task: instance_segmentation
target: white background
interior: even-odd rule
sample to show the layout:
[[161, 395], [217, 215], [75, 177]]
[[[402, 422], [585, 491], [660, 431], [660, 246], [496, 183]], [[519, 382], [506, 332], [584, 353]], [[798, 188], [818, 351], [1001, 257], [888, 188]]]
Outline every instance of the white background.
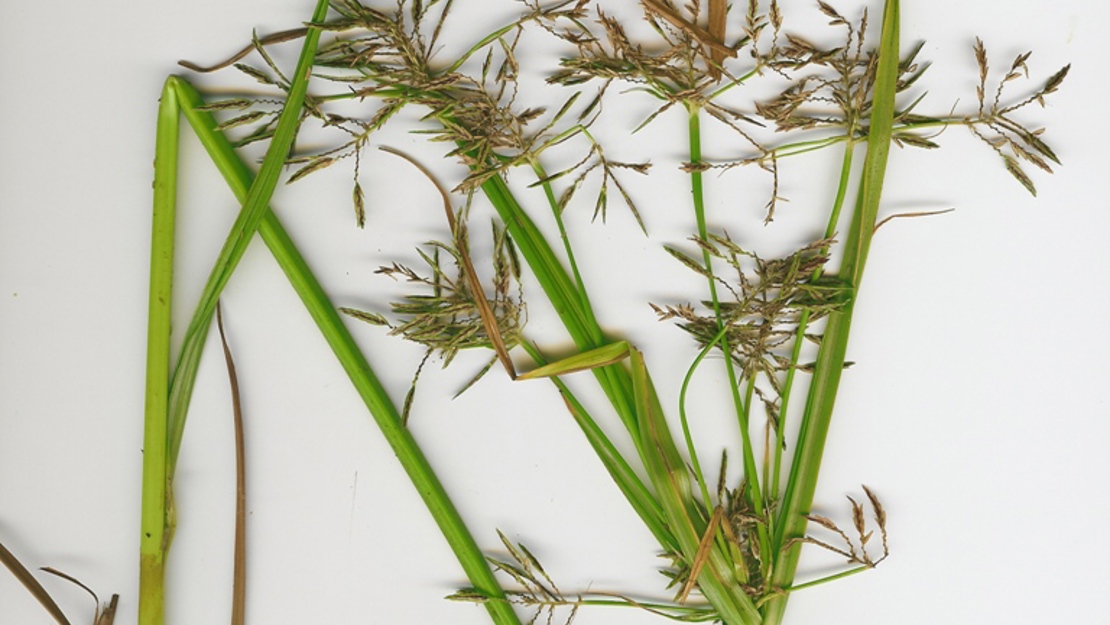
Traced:
[[[894, 150], [883, 213], [956, 207], [948, 216], [893, 222], [875, 238], [849, 356], [816, 503], [820, 512], [846, 521], [845, 496], [872, 486], [887, 505], [893, 555], [879, 570], [800, 594], [791, 601], [789, 623], [875, 624], [1098, 623], [1108, 619], [1110, 428], [1104, 382], [1110, 345], [1110, 214], [1104, 115], [1110, 10], [1102, 2], [933, 2], [904, 2], [903, 45], [924, 38], [929, 111], [972, 104], [976, 70], [970, 49], [975, 35], [983, 36], [997, 68], [1032, 47], [1031, 70], [1042, 79], [1070, 61], [1073, 72], [1046, 109], [1029, 109], [1031, 125], [1043, 123], [1064, 167], [1051, 177], [1033, 171], [1041, 197], [1026, 195], [983, 146], [958, 129], [943, 134], [941, 153]], [[135, 620], [151, 165], [160, 84], [179, 58], [212, 62], [241, 47], [251, 35], [293, 27], [311, 14], [310, 2], [158, 2], [4, 3], [0, 16], [0, 540], [31, 566], [55, 566], [122, 600], [118, 624]], [[248, 618], [255, 623], [489, 623], [482, 609], [440, 599], [465, 582], [449, 551], [334, 360], [264, 248], [255, 244], [230, 284], [223, 301], [243, 386], [249, 448], [250, 574]], [[499, 554], [495, 527], [530, 546], [564, 590], [611, 590], [664, 599], [654, 543], [619, 495], [547, 384], [509, 384], [499, 370], [454, 403], [445, 399], [487, 356], [469, 353], [450, 371], [428, 366], [411, 425], [483, 548]], [[641, 344], [668, 405], [694, 352], [680, 331], [656, 322], [645, 301], [672, 303], [699, 298], [699, 281], [660, 253], [660, 243], [677, 243], [693, 231], [682, 161], [682, 115], [661, 119], [644, 138], [611, 149], [614, 159], [652, 158], [656, 171], [636, 188], [652, 237], [639, 236], [623, 207], [614, 202], [607, 225], [589, 223], [589, 205], [572, 208], [568, 216], [604, 326]], [[422, 178], [395, 158], [375, 153], [363, 163], [370, 215], [366, 230], [353, 228], [348, 169], [339, 167], [278, 191], [273, 202], [336, 304], [381, 309], [400, 289], [373, 270], [395, 259], [413, 263], [413, 245], [444, 234], [437, 196]], [[202, 367], [178, 474], [180, 525], [169, 569], [168, 623], [221, 623], [229, 614], [233, 475], [229, 398], [223, 365], [211, 342]], [[183, 143], [176, 324], [181, 328], [237, 206], [192, 139]], [[799, 243], [811, 234], [835, 179], [827, 160], [799, 160], [784, 167], [783, 194], [791, 198], [767, 233]], [[759, 193], [747, 197], [732, 175], [708, 178], [711, 221], [746, 242], [761, 238]], [[351, 326], [398, 402], [421, 352], [366, 325]], [[13, 579], [0, 572], [0, 623], [25, 625], [51, 621]], [[712, 395], [698, 404], [699, 428], [703, 457], [713, 459], [735, 431]], [[46, 581], [75, 623], [89, 622], [84, 594], [52, 578]], [[639, 611], [581, 611], [578, 623], [650, 623], [659, 619]], [[550, 312], [533, 304], [529, 337], [552, 338]], [[422, 139], [394, 131], [383, 142], [435, 158]], [[821, 22], [810, 3], [783, 2], [788, 21]], [[721, 393], [713, 361], [703, 370], [700, 386]], [[649, 103], [632, 98], [626, 125], [642, 120]], [[459, 41], [475, 39], [492, 16], [482, 13]], [[835, 3], [853, 16], [857, 2]]]

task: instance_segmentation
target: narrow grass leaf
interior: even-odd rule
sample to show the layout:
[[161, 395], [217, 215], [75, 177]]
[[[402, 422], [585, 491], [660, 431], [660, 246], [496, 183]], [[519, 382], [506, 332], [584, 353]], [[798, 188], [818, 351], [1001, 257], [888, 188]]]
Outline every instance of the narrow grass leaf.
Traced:
[[517, 379], [526, 380], [558, 376], [602, 367], [618, 363], [628, 357], [630, 346], [627, 342], [621, 341], [591, 350], [542, 366], [520, 375]]
[[[618, 450], [571, 390], [558, 378], [550, 378], [559, 391], [572, 417], [582, 430], [588, 441], [619, 488], [664, 549], [678, 550], [679, 547], [673, 535], [666, 526], [660, 503]], [[543, 356], [534, 346], [527, 342], [522, 342], [522, 346], [532, 359], [541, 365], [545, 363]]]
[[[484, 556], [466, 527], [431, 466], [411, 434], [403, 425], [401, 416], [341, 319], [338, 310], [329, 299], [285, 229], [272, 211], [265, 211], [258, 227], [259, 233], [331, 348], [439, 527], [476, 591], [496, 600], [486, 602], [485, 607], [496, 625], [520, 625], [520, 621], [505, 598], [505, 593], [491, 572]], [[239, 157], [225, 135], [215, 130], [216, 123], [211, 114], [196, 109], [204, 102], [197, 90], [184, 80], [172, 79], [185, 116], [237, 198], [243, 202], [252, 187], [253, 172]]]
[[[310, 27], [307, 32], [287, 98], [272, 139], [257, 177], [251, 184], [238, 217], [234, 223], [209, 277], [193, 317], [186, 331], [182, 352], [171, 383], [170, 409], [169, 413], [168, 476], [171, 480], [176, 463], [197, 368], [218, 298], [250, 242], [263, 217], [269, 210], [268, 206], [299, 127], [301, 112], [320, 34], [319, 29]], [[325, 20], [328, 7], [328, 0], [319, 0], [313, 15], [313, 22]]]
[[[781, 505], [776, 518], [773, 543], [777, 547], [771, 585], [780, 588], [791, 588], [800, 555], [797, 539], [804, 537], [807, 515], [811, 509], [823, 452], [841, 375], [845, 366], [847, 344], [855, 301], [854, 297], [840, 310], [829, 315], [795, 448], [794, 459]], [[900, 6], [898, 0], [886, 0], [884, 10], [867, 148], [853, 220], [848, 235], [840, 271], [841, 278], [847, 280], [854, 292], [858, 290], [878, 214], [892, 134], [899, 65]], [[765, 625], [779, 625], [784, 617], [787, 595], [771, 597], [763, 608]]]
[[[669, 528], [675, 535], [681, 554], [687, 565], [692, 566], [697, 562], [703, 536], [708, 523], [694, 502], [689, 475], [671, 435], [657, 395], [640, 352], [634, 349], [630, 351], [632, 376], [637, 415], [640, 421], [641, 445], [646, 469], [660, 501]], [[733, 567], [714, 545], [709, 553], [705, 568], [696, 581], [703, 594], [717, 610], [722, 621], [728, 625], [759, 625], [761, 618], [752, 601], [738, 586], [732, 573]]]

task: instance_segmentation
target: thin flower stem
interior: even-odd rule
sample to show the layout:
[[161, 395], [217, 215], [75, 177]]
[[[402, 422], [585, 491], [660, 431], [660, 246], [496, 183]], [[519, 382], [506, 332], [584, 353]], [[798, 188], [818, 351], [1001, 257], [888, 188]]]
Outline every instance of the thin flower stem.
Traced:
[[718, 615], [710, 605], [696, 605], [692, 606], [664, 603], [641, 601], [618, 595], [609, 596], [604, 594], [597, 596], [580, 596], [573, 599], [557, 599], [553, 600], [531, 599], [521, 602], [531, 606], [552, 608], [559, 607], [612, 607], [640, 609], [671, 620], [683, 622], [706, 622], [718, 620]]
[[[740, 397], [739, 379], [736, 373], [729, 342], [725, 333], [718, 341], [722, 352], [734, 406], [740, 429], [748, 499], [756, 516], [762, 517], [764, 513], [764, 501], [759, 482], [759, 475], [751, 442], [749, 412], [754, 380], [750, 380], [746, 401]], [[695, 169], [690, 172], [693, 202], [699, 238], [709, 240], [705, 210], [703, 177], [702, 172]], [[700, 108], [692, 103], [687, 103], [690, 162], [697, 164], [701, 162]], [[722, 314], [715, 279], [707, 278], [708, 285], [719, 332], [728, 326]], [[706, 497], [706, 506], [710, 505], [704, 479], [696, 463], [696, 453], [684, 421], [684, 432], [687, 436], [687, 444], [700, 486]], [[761, 523], [757, 529], [763, 553], [769, 553], [771, 542], [765, 526]], [[703, 247], [702, 254], [707, 272], [712, 276], [712, 257]]]
[[597, 321], [594, 315], [591, 302], [587, 293], [564, 222], [561, 209], [556, 198], [547, 173], [537, 158], [530, 158], [529, 163], [540, 182], [557, 226], [574, 282], [577, 289], [584, 315], [589, 323], [597, 325]]
[[732, 80], [707, 96], [705, 101], [711, 101], [735, 87], [740, 86], [749, 79], [759, 74], [765, 68], [761, 61], [753, 68], [741, 76]]
[[[744, 406], [740, 402], [736, 387], [735, 375], [732, 369], [728, 343], [720, 316], [720, 309], [716, 285], [713, 279], [709, 277], [708, 282], [714, 312], [717, 318], [719, 332], [717, 341], [725, 355], [734, 404], [743, 433], [747, 419]], [[706, 507], [712, 506], [708, 489], [692, 437], [684, 405], [682, 399], [687, 385], [683, 383], [683, 392], [680, 396], [680, 420], [688, 455]], [[691, 179], [692, 195], [699, 237], [704, 241], [707, 236], [707, 228], [705, 219], [703, 178], [700, 171], [692, 171], [690, 175]], [[691, 103], [686, 106], [689, 118], [689, 141], [690, 161], [695, 164], [701, 163], [699, 107]], [[708, 272], [712, 275], [712, 262], [708, 252], [703, 249], [703, 261]], [[751, 447], [745, 442], [744, 448], [745, 466]]]
[[[768, 149], [757, 158], [748, 159], [741, 162], [752, 162], [773, 157], [777, 159], [792, 156], [797, 156], [810, 153], [846, 142], [852, 147], [866, 140], [855, 135], [854, 129], [857, 125], [853, 123], [849, 123], [850, 130], [842, 134], [821, 138], [787, 143]], [[985, 117], [948, 117], [898, 124], [892, 127], [892, 133], [926, 130], [938, 128], [942, 130], [952, 126], [961, 126], [972, 127], [993, 121]]]
[[820, 585], [855, 575], [870, 570], [875, 567], [864, 565], [860, 565], [831, 575], [783, 589], [782, 592], [787, 593], [791, 593]]
[[[785, 447], [785, 424], [788, 417], [793, 386], [810, 318], [810, 312], [807, 308], [800, 315], [790, 360], [791, 365], [787, 371], [781, 391], [782, 402], [779, 409], [779, 423], [776, 434], [775, 456], [769, 491], [772, 497], [777, 497], [780, 492], [780, 480], [782, 465], [782, 454]], [[826, 240], [832, 239], [836, 232], [849, 184], [855, 150], [854, 144], [846, 142], [842, 160], [841, 169], [836, 194], [824, 236]], [[817, 267], [811, 279], [811, 283], [821, 278], [823, 267]], [[855, 120], [849, 128], [849, 135], [855, 130]], [[821, 251], [827, 253], [827, 248]]]
[[842, 134], [824, 138], [802, 141], [785, 144], [768, 149], [762, 158], [783, 158], [791, 156], [796, 156], [813, 152], [842, 143], [847, 142], [854, 144], [860, 140], [847, 134]]

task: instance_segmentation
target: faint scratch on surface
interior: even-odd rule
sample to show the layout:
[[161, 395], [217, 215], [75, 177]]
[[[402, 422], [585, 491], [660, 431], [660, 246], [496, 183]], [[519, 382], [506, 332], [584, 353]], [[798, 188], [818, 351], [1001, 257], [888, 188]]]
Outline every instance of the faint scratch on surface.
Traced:
[[349, 519], [348, 536], [348, 544], [351, 544], [353, 533], [353, 523], [355, 515], [355, 511], [357, 496], [358, 472], [355, 470], [351, 489], [352, 493], [351, 506]]

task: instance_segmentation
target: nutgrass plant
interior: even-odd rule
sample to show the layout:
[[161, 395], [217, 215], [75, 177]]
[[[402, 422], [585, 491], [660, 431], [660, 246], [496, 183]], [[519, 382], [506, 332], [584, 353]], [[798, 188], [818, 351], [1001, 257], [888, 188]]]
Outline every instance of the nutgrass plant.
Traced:
[[[1022, 125], [1020, 111], [1054, 93], [1068, 72], [1066, 67], [1011, 101], [1011, 84], [1028, 78], [1028, 54], [1019, 55], [999, 79], [993, 78], [983, 43], [972, 50], [980, 71], [975, 111], [922, 114], [920, 45], [903, 51], [899, 0], [886, 0], [874, 25], [865, 9], [853, 20], [825, 1], [816, 4], [841, 40], [828, 47], [789, 31], [777, 1], [730, 7], [718, 0], [680, 6], [663, 0], [644, 0], [642, 14], [653, 40], [634, 41], [626, 24], [589, 0], [548, 4], [521, 1], [519, 18], [475, 41], [457, 59], [439, 59], [443, 39], [469, 34], [451, 25], [453, 2], [402, 1], [382, 8], [351, 0], [321, 1], [305, 28], [255, 39], [245, 51], [261, 57], [261, 66], [240, 63], [245, 54], [203, 72], [233, 66], [270, 90], [265, 96], [204, 98], [181, 77], [167, 80], [160, 113], [151, 284], [140, 623], [161, 623], [164, 562], [174, 529], [173, 474], [200, 354], [221, 291], [256, 229], [298, 292], [443, 532], [471, 583], [451, 597], [482, 604], [498, 625], [519, 623], [514, 606], [527, 607], [532, 620], [594, 606], [624, 605], [676, 620], [749, 625], [782, 623], [792, 593], [872, 569], [889, 555], [885, 510], [876, 493], [864, 486], [866, 506], [850, 498], [850, 528], [813, 512], [817, 481], [846, 357], [853, 312], [879, 216], [891, 146], [934, 150], [941, 130], [962, 126], [981, 139], [1025, 190], [1036, 192], [1028, 166], [1049, 171], [1058, 160], [1039, 130]], [[342, 312], [415, 342], [448, 365], [461, 350], [488, 349], [491, 363], [522, 384], [554, 384], [589, 444], [665, 556], [673, 599], [646, 601], [625, 593], [563, 593], [530, 550], [501, 536], [508, 558], [485, 560], [405, 424], [416, 396], [412, 389], [399, 411], [269, 206], [282, 166], [293, 165], [290, 183], [342, 162], [354, 165], [354, 222], [363, 227], [373, 194], [357, 183], [362, 151], [375, 146], [376, 133], [410, 105], [422, 110], [419, 131], [446, 146], [445, 158], [463, 163], [468, 173], [447, 191], [434, 167], [412, 160], [440, 190], [450, 239], [421, 249], [422, 270], [395, 261], [378, 272], [424, 289], [392, 305], [390, 315], [347, 307]], [[651, 208], [635, 191], [634, 176], [649, 175], [649, 161], [613, 161], [603, 145], [628, 88], [657, 99], [659, 107], [627, 130], [634, 132], [670, 115], [684, 115], [691, 214], [696, 227], [688, 243], [665, 249], [695, 277], [690, 302], [648, 306], [689, 334], [699, 350], [686, 372], [677, 406], [664, 406], [643, 355], [651, 346], [634, 344], [599, 321], [564, 218], [584, 202], [604, 221], [611, 199], [618, 196], [645, 233]], [[243, 205], [189, 326], [181, 356], [171, 370], [169, 344], [177, 127], [182, 113]], [[759, 234], [711, 228], [728, 217], [708, 216], [707, 184], [728, 185], [734, 168], [758, 168], [768, 173], [767, 223], [780, 205], [779, 170], [801, 154], [837, 148], [842, 154], [822, 236], [779, 258], [757, 255]], [[718, 415], [690, 414], [685, 396], [692, 380], [708, 360], [723, 366], [739, 439], [721, 449], [695, 440], [692, 421]], [[577, 352], [555, 358], [527, 338], [523, 271], [531, 272]], [[563, 377], [590, 371], [623, 429], [617, 438]], [[841, 571], [798, 580], [799, 557], [804, 544], [829, 550], [848, 561]], [[484, 200], [494, 209], [492, 254], [473, 253], [469, 241], [471, 208]], [[703, 155], [703, 124], [712, 122], [735, 136], [736, 158], [710, 163]], [[341, 139], [324, 150], [297, 151], [293, 139], [303, 121], [337, 132]], [[242, 162], [226, 132], [245, 129], [236, 144], [269, 143], [258, 177]], [[298, 67], [287, 77], [267, 51], [268, 45], [303, 39]], [[707, 475], [701, 457], [728, 452], [739, 459], [743, 478], [731, 484], [723, 455], [719, 477]], [[516, 54], [523, 41], [535, 36], [555, 42], [562, 52], [558, 61]], [[520, 78], [527, 71], [548, 73], [543, 108], [519, 104], [536, 99]], [[483, 284], [473, 258], [492, 258], [492, 296]], [[493, 570], [515, 585], [503, 589]]]
[[[240, 159], [209, 113], [203, 110], [200, 94], [181, 78], [168, 78], [161, 102], [156, 164], [151, 283], [140, 571], [139, 622], [145, 624], [163, 623], [165, 562], [175, 526], [172, 484], [174, 468], [184, 430], [184, 421], [207, 330], [216, 311], [219, 295], [256, 229], [308, 309], [420, 493], [473, 584], [496, 597], [501, 591], [482, 555], [413, 438], [402, 425], [399, 414], [339, 318], [337, 312], [268, 205], [300, 119], [300, 114], [320, 29], [309, 28], [283, 115], [277, 125], [261, 171], [256, 178]], [[171, 378], [170, 373], [170, 309], [172, 298], [172, 263], [178, 125], [180, 115], [184, 115], [243, 206], [202, 295]], [[510, 625], [518, 621], [508, 604], [495, 601], [487, 607], [495, 622]], [[327, 0], [320, 0], [311, 21], [323, 21], [327, 8]]]

